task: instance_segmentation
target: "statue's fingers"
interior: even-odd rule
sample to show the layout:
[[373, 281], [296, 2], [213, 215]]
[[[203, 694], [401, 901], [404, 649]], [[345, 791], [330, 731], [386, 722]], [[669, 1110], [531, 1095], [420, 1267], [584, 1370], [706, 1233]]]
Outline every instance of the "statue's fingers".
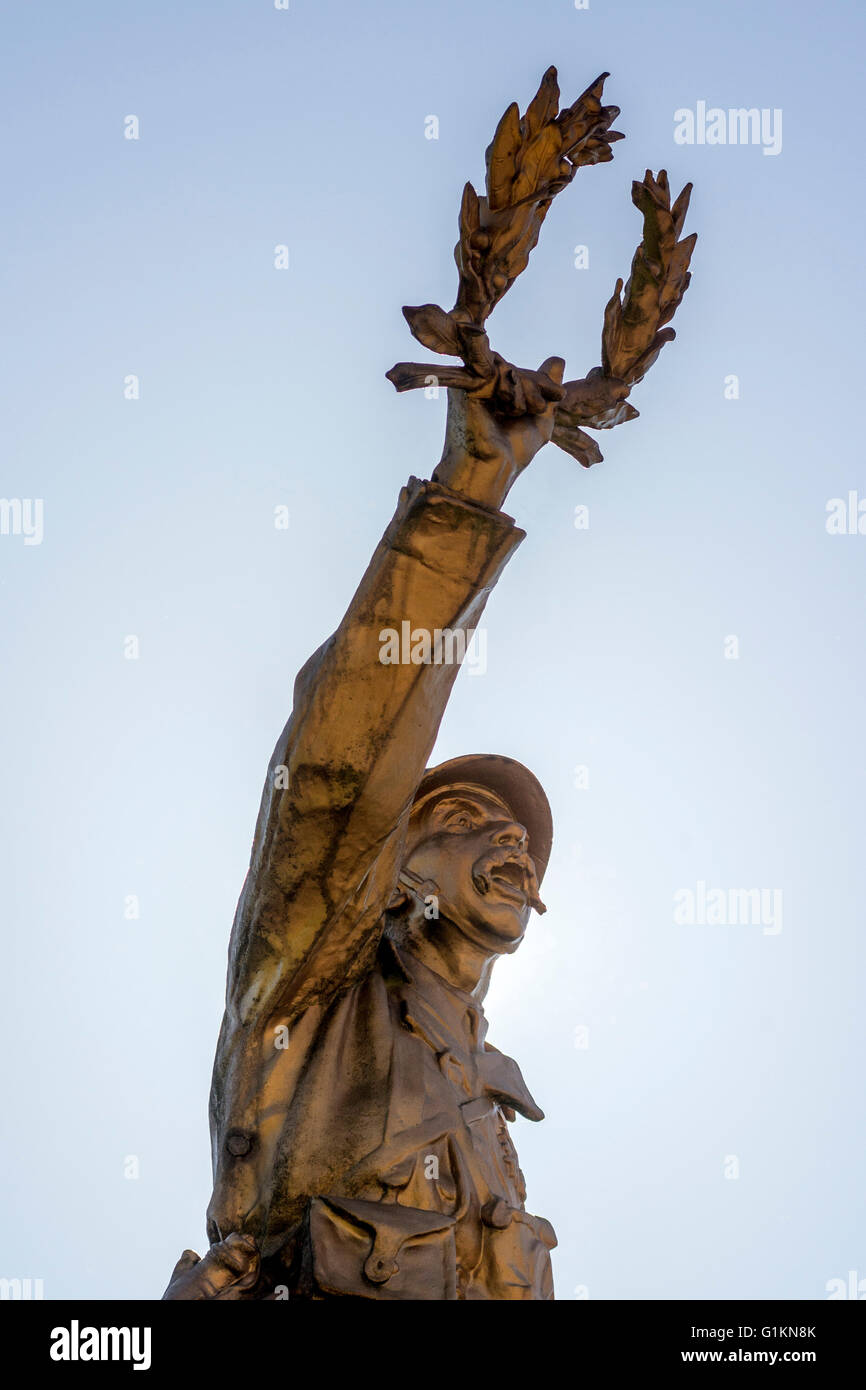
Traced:
[[229, 1297], [235, 1292], [242, 1292], [254, 1287], [259, 1277], [258, 1260], [255, 1266], [242, 1272], [234, 1270], [224, 1263], [211, 1264], [198, 1281], [199, 1297], [207, 1299], [215, 1299]]
[[233, 1231], [223, 1242], [211, 1249], [210, 1254], [214, 1264], [234, 1275], [245, 1275], [258, 1268], [259, 1254], [255, 1239], [249, 1235]]
[[[539, 369], [539, 374], [549, 376], [557, 385], [561, 385], [563, 381], [565, 366], [565, 360], [557, 356], [551, 356], [542, 363]], [[558, 395], [550, 398], [553, 399], [559, 399]]]
[[526, 408], [527, 412], [536, 415], [543, 414], [549, 403], [542, 383], [535, 374], [531, 376], [527, 374], [522, 377]]
[[200, 1262], [200, 1256], [194, 1251], [190, 1249], [186, 1249], [182, 1253], [175, 1266], [171, 1276], [170, 1282], [193, 1267]]
[[491, 404], [497, 412], [508, 417], [519, 417], [527, 413], [526, 395], [524, 390], [525, 374], [508, 362], [501, 360], [497, 368], [494, 397]]
[[464, 388], [467, 399], [483, 401], [492, 398], [498, 390], [498, 379], [495, 375], [480, 378], [473, 375], [473, 384]]
[[253, 1252], [257, 1252], [258, 1246], [255, 1237], [249, 1233], [236, 1231], [232, 1231], [222, 1242], [223, 1247], [234, 1249], [242, 1249]]

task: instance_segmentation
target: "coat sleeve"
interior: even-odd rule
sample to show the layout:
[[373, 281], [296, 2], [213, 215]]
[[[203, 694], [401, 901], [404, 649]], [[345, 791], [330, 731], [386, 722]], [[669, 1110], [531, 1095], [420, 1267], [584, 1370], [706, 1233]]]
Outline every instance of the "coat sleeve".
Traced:
[[412, 478], [401, 494], [398, 506], [337, 631], [307, 663], [296, 680], [292, 713], [271, 758], [256, 828], [249, 870], [238, 906], [230, 943], [225, 1031], [277, 1014], [288, 1020], [361, 974], [378, 935], [380, 918], [394, 890], [411, 802], [428, 760], [459, 666], [445, 663], [382, 662], [384, 630], [463, 631], [468, 642], [505, 563], [524, 536], [509, 517], [476, 504], [440, 485]]

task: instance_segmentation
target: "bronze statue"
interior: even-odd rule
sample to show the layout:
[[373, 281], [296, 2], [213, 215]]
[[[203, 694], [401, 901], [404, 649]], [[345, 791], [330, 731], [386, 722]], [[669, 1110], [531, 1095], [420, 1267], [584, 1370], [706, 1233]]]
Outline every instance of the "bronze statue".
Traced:
[[[551, 202], [581, 166], [611, 159], [616, 107], [601, 105], [604, 75], [561, 113], [553, 67], [523, 117], [509, 106], [487, 151], [486, 198], [466, 184], [460, 214], [458, 299], [449, 313], [434, 305], [403, 309], [414, 336], [430, 349], [462, 358], [462, 368], [397, 364], [388, 375], [399, 391], [425, 384], [433, 374], [448, 390], [447, 441], [430, 483], [411, 478], [341, 624], [296, 678], [293, 709], [268, 769], [250, 864], [231, 935], [226, 1009], [216, 1055], [211, 1100], [214, 1188], [208, 1212], [209, 1253], [184, 1252], [165, 1298], [552, 1299], [550, 1251], [556, 1242], [550, 1223], [525, 1211], [525, 1185], [507, 1127], [518, 1112], [534, 1122], [543, 1118], [515, 1062], [487, 1043], [483, 1000], [495, 959], [517, 950], [539, 898], [552, 840], [551, 814], [544, 792], [529, 770], [509, 758], [477, 754], [425, 770], [465, 647], [501, 571], [525, 535], [501, 509], [513, 482], [551, 438], [587, 467], [602, 457], [585, 428], [608, 428], [637, 414], [625, 399], [674, 332], [666, 327], [688, 286], [693, 237], [680, 241], [690, 188], [671, 205], [666, 175], [647, 175], [631, 192], [645, 224], [624, 296], [620, 280], [603, 319], [602, 363], [584, 379], [563, 384], [564, 361], [550, 356], [536, 372], [510, 365], [491, 349], [483, 324], [525, 266]], [[385, 657], [386, 634], [403, 632], [410, 640]]]

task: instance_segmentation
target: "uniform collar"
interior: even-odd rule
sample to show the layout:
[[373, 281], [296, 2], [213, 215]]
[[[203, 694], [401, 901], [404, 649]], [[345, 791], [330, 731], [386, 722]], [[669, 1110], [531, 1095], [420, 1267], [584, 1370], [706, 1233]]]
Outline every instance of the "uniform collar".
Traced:
[[454, 985], [429, 967], [410, 951], [387, 938], [383, 943], [384, 949], [414, 995], [410, 1005], [411, 1011], [417, 1015], [425, 1033], [434, 1032], [444, 1043], [458, 1038], [472, 1050], [482, 1050], [488, 1025], [482, 1006], [471, 994]]

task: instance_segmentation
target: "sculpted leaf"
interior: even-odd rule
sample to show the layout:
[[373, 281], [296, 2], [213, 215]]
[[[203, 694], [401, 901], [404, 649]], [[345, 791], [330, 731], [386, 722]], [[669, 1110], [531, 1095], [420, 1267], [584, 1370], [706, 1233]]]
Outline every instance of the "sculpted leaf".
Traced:
[[552, 437], [552, 442], [576, 459], [583, 467], [588, 467], [603, 460], [603, 456], [596, 441], [579, 428], [561, 421], [558, 411]]
[[455, 355], [460, 352], [460, 342], [454, 322], [440, 307], [434, 304], [428, 304], [417, 307], [404, 306], [403, 313], [415, 338], [431, 350], [439, 353]]
[[556, 117], [559, 104], [559, 90], [556, 67], [550, 66], [543, 76], [537, 93], [528, 106], [524, 119], [525, 133], [530, 139], [537, 134]]
[[518, 105], [515, 101], [507, 109], [500, 120], [493, 139], [486, 152], [486, 183], [488, 205], [492, 211], [507, 206], [511, 199], [511, 192], [517, 169], [517, 156], [522, 140]]
[[536, 134], [522, 152], [519, 161], [519, 170], [513, 186], [513, 202], [517, 203], [540, 191], [546, 191], [545, 186], [553, 182], [559, 172], [559, 161], [561, 145], [561, 138], [556, 125], [548, 125]]

